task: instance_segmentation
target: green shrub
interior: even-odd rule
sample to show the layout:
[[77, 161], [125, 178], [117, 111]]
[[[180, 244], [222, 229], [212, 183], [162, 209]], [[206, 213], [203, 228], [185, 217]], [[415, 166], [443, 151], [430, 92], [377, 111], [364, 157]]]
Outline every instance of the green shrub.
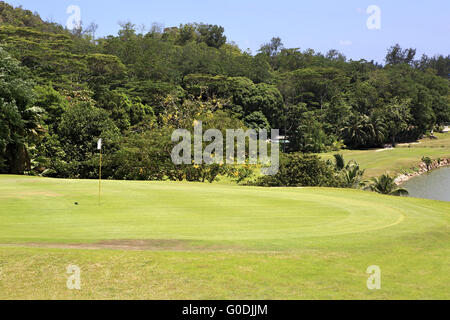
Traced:
[[256, 185], [263, 186], [285, 186], [289, 187], [310, 186], [331, 186], [336, 187], [342, 185], [341, 180], [335, 173], [334, 168], [321, 159], [317, 155], [294, 153], [292, 154], [282, 154], [280, 157], [280, 164], [279, 171], [276, 175], [260, 177], [256, 182]]

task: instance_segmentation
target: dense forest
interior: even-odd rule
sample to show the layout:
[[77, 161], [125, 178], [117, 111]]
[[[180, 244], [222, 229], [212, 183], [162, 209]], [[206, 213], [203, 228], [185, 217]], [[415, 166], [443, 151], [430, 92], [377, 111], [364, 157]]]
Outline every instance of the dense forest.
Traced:
[[[437, 130], [450, 121], [450, 55], [416, 57], [416, 50], [395, 45], [388, 49], [384, 65], [364, 60], [349, 60], [335, 49], [323, 54], [310, 49], [285, 48], [280, 38], [275, 37], [261, 47], [257, 54], [243, 51], [225, 36], [223, 27], [195, 22], [165, 29], [155, 23], [149, 31], [140, 32], [131, 22], [121, 24], [118, 35], [95, 39], [96, 24], [70, 31], [57, 24], [43, 21], [38, 14], [0, 2], [0, 173], [36, 174], [53, 177], [92, 178], [98, 176], [98, 155], [95, 142], [101, 137], [104, 142], [105, 161], [103, 175], [107, 178], [120, 179], [213, 181], [218, 174], [228, 174], [240, 181], [250, 173], [246, 166], [227, 171], [221, 166], [174, 166], [170, 160], [171, 132], [176, 128], [192, 128], [193, 120], [203, 120], [205, 130], [209, 128], [278, 128], [287, 141], [283, 146], [283, 153], [318, 153], [350, 148], [371, 148], [416, 139]], [[303, 155], [306, 160], [313, 156]]]

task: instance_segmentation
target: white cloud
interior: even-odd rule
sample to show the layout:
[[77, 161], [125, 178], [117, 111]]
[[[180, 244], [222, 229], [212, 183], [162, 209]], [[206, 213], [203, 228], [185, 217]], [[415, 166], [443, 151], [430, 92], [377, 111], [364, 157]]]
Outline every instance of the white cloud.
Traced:
[[352, 45], [352, 41], [350, 40], [340, 40], [339, 43], [341, 46], [350, 46]]

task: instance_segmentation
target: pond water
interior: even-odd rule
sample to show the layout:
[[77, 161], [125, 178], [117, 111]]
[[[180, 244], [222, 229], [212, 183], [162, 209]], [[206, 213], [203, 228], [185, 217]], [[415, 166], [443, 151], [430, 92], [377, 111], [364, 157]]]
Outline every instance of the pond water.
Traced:
[[450, 201], [450, 168], [449, 166], [434, 170], [428, 173], [414, 178], [408, 181], [401, 186], [409, 191], [411, 197], [424, 198], [429, 199], [446, 201]]

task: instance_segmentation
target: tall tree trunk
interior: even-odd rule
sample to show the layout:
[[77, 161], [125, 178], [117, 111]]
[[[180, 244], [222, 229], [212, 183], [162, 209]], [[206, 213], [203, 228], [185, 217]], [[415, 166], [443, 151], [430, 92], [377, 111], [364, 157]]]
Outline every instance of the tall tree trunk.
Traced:
[[30, 170], [31, 168], [31, 162], [26, 149], [24, 145], [14, 145], [9, 148], [9, 157], [10, 161], [9, 166], [9, 173], [14, 174], [23, 174], [25, 170]]

